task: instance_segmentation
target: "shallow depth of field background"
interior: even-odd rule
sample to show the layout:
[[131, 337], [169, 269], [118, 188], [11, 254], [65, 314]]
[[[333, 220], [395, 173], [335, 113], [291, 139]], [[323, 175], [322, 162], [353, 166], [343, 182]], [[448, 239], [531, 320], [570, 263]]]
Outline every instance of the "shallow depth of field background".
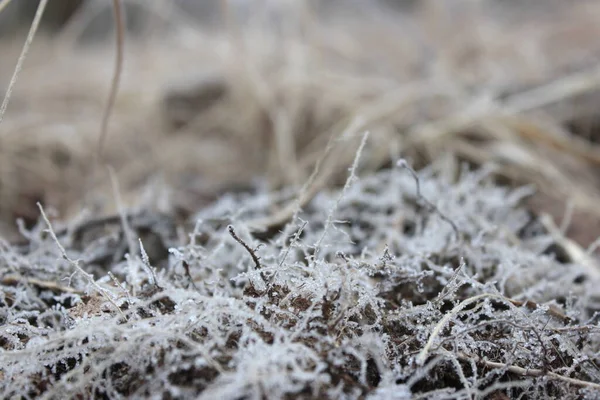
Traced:
[[[126, 1], [127, 27], [124, 70], [106, 144], [106, 161], [115, 169], [126, 207], [146, 207], [184, 217], [225, 191], [244, 190], [259, 180], [273, 188], [303, 184], [332, 137], [340, 136], [324, 163], [324, 186], [341, 183], [363, 130], [372, 131], [362, 167], [371, 171], [390, 164], [395, 157], [404, 156], [419, 167], [444, 157], [471, 166], [495, 164], [500, 183], [535, 185], [540, 193], [531, 200], [531, 208], [561, 220], [565, 212], [572, 216], [568, 234], [586, 246], [600, 234], [600, 222], [597, 136], [600, 75], [600, 3], [593, 1], [457, 1], [211, 1]], [[35, 40], [0, 128], [0, 235], [13, 239], [17, 234], [16, 218], [29, 225], [38, 220], [37, 201], [54, 210], [56, 218], [73, 219], [85, 209], [94, 214], [115, 213], [114, 195], [105, 168], [93, 177], [93, 162], [114, 64], [114, 44], [111, 2], [99, 0], [50, 2], [41, 32]], [[37, 2], [16, 0], [0, 15], [0, 89], [7, 87]]]
[[[218, 0], [122, 0], [127, 14], [124, 66], [101, 158], [98, 144], [116, 59], [112, 0], [54, 1], [50, 5], [0, 124], [0, 382], [0, 398], [347, 398], [352, 399], [597, 398], [600, 391], [600, 266], [594, 254], [600, 253], [600, 146], [600, 2], [577, 0], [328, 0]], [[0, 93], [6, 92], [38, 2], [15, 0], [0, 16]]]

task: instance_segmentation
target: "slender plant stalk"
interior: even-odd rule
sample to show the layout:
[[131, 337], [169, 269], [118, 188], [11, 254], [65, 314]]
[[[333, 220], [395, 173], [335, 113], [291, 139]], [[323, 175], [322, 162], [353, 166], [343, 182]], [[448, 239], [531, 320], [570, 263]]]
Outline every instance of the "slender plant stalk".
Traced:
[[[28, 53], [32, 42], [35, 36], [48, 1], [49, 0], [41, 0], [38, 6], [27, 36], [26, 41], [23, 47], [7, 89], [6, 93], [0, 108], [0, 122], [1, 124], [5, 113], [20, 72]], [[0, 13], [6, 6], [11, 0], [4, 0], [0, 5]]]
[[124, 53], [124, 30], [123, 9], [120, 0], [113, 0], [113, 12], [115, 21], [116, 37], [116, 47], [115, 62], [112, 80], [108, 99], [103, 113], [97, 151], [97, 161], [102, 162], [104, 146], [108, 132], [110, 119], [114, 106], [122, 74]]
[[[91, 177], [88, 181], [90, 185], [95, 185], [99, 167], [104, 161], [104, 149], [109, 127], [110, 118], [112, 114], [121, 79], [124, 55], [124, 22], [122, 5], [120, 0], [113, 0], [113, 15], [115, 23], [115, 62], [109, 95], [103, 112], [100, 130], [95, 156], [95, 160], [93, 164]], [[89, 196], [85, 194], [85, 203], [89, 202]], [[91, 190], [86, 190], [85, 193], [91, 193]]]

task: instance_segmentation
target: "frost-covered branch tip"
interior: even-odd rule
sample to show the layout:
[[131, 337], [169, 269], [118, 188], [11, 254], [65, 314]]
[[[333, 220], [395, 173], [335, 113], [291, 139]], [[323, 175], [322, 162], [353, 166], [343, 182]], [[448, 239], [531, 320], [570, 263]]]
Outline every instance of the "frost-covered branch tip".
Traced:
[[398, 160], [396, 165], [401, 168], [406, 169], [411, 174], [414, 179], [416, 187], [416, 192], [417, 200], [423, 203], [429, 210], [434, 212], [438, 214], [440, 218], [450, 224], [458, 241], [461, 237], [460, 232], [456, 224], [451, 219], [441, 212], [437, 206], [424, 197], [421, 191], [420, 180], [416, 172], [408, 163], [405, 159]]

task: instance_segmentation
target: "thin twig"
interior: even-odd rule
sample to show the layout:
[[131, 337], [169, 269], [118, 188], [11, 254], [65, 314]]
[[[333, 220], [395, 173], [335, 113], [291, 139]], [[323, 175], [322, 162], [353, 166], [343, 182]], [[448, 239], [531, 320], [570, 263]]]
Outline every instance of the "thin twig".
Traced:
[[260, 246], [260, 245], [255, 249], [253, 249], [236, 234], [233, 226], [229, 225], [228, 230], [230, 234], [237, 242], [243, 246], [250, 255], [255, 264], [255, 268], [260, 271], [260, 276], [264, 283], [268, 285], [269, 281], [267, 277], [262, 269], [261, 262], [260, 264], [260, 259], [257, 255], [256, 252]]
[[232, 225], [228, 226], [228, 230], [230, 234], [234, 239], [235, 240], [245, 248], [250, 255], [255, 264], [256, 269], [259, 270], [262, 268], [260, 261], [260, 259], [256, 254], [255, 250], [253, 249], [236, 234], [234, 229]]
[[74, 267], [77, 272], [81, 273], [92, 286], [107, 300], [124, 316], [125, 316], [121, 309], [109, 295], [106, 290], [99, 285], [95, 280], [92, 274], [90, 274], [83, 269], [79, 264], [80, 260], [74, 260], [69, 257], [65, 249], [59, 241], [49, 220], [41, 204], [38, 201], [37, 205], [41, 213], [42, 217], [48, 228], [48, 232], [49, 232], [53, 240], [56, 244], [63, 258], [67, 261]]
[[197, 291], [199, 291], [199, 290], [192, 277], [189, 264], [184, 260], [182, 260], [182, 266], [184, 269], [186, 277], [188, 278], [193, 288]]
[[477, 362], [483, 364], [488, 368], [503, 369], [508, 372], [522, 376], [535, 377], [541, 377], [543, 376], [577, 386], [591, 388], [596, 390], [600, 390], [600, 384], [596, 383], [568, 377], [549, 371], [545, 371], [541, 369], [536, 369], [526, 368], [499, 362], [490, 361], [474, 356], [472, 357], [465, 354], [457, 354], [458, 358], [467, 361], [475, 360]]
[[405, 169], [409, 171], [415, 181], [417, 201], [424, 203], [428, 210], [434, 212], [439, 215], [441, 219], [450, 224], [458, 241], [461, 237], [460, 232], [456, 224], [448, 217], [440, 211], [438, 207], [424, 197], [421, 192], [420, 180], [415, 170], [411, 167], [409, 165], [406, 160], [402, 159], [397, 162], [397, 166]]

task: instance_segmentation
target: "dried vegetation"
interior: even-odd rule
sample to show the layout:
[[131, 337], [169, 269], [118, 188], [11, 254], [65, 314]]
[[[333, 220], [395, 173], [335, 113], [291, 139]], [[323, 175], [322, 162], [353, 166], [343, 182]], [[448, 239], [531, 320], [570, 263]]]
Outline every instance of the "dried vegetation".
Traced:
[[[395, 10], [355, 1], [341, 14], [318, 2], [267, 2], [242, 18], [243, 6], [223, 0], [219, 27], [202, 25], [174, 3], [124, 1], [140, 13], [127, 37], [123, 69], [110, 120], [103, 119], [114, 63], [114, 45], [85, 32], [101, 9], [95, 1], [82, 8], [59, 34], [37, 36], [0, 126], [0, 212], [2, 219], [0, 250], [0, 369], [0, 398], [213, 398], [234, 399], [289, 398], [407, 399], [412, 398], [597, 398], [600, 392], [599, 346], [600, 268], [594, 254], [599, 233], [597, 117], [600, 6], [591, 1], [549, 2], [508, 5], [490, 1], [424, 1]], [[0, 48], [0, 83], [7, 83], [21, 48], [6, 40]], [[100, 128], [107, 120], [102, 159], [113, 169], [95, 169]]]
[[[245, 221], [269, 215], [269, 209], [290, 195], [262, 191], [226, 196], [195, 214], [196, 225], [185, 244], [176, 244], [176, 230], [161, 220], [154, 220], [155, 241], [170, 251], [149, 253], [150, 241], [130, 243], [133, 251], [123, 258], [113, 251], [122, 243], [127, 249], [127, 234], [116, 224], [113, 235], [82, 225], [63, 232], [47, 234], [48, 220], [42, 220], [28, 235], [29, 243], [21, 249], [2, 244], [2, 351], [3, 396], [62, 398], [66, 392], [72, 397], [241, 398], [449, 398], [482, 398], [494, 394], [525, 398], [594, 398], [600, 391], [598, 311], [598, 266], [577, 262], [564, 252], [559, 254], [554, 240], [535, 217], [518, 206], [530, 190], [509, 191], [490, 182], [489, 173], [461, 171], [457, 181], [446, 164], [426, 168], [416, 177], [405, 168], [384, 169], [359, 180], [352, 174], [343, 193], [319, 194], [281, 232], [263, 233], [261, 241], [251, 236]], [[125, 216], [133, 232], [140, 224], [140, 216]], [[435, 207], [426, 199], [437, 199]]]

